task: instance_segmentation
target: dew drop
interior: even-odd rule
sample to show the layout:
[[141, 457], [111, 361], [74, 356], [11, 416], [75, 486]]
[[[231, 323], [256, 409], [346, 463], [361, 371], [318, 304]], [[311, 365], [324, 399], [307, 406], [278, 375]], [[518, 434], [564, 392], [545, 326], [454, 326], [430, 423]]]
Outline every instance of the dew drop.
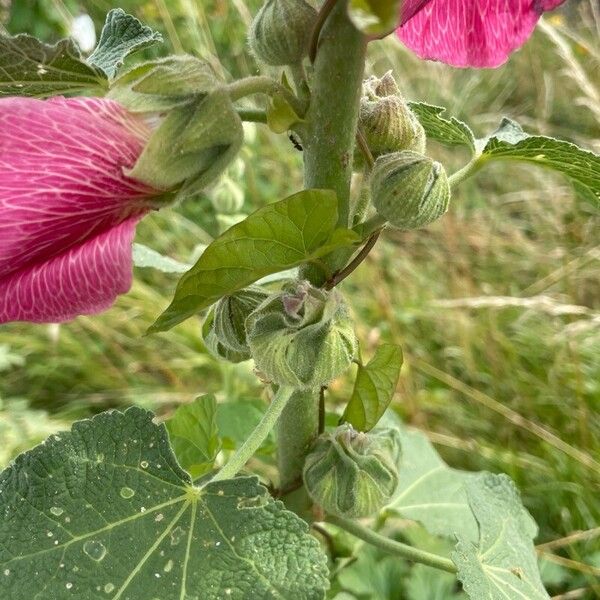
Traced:
[[163, 520], [164, 516], [162, 513], [159, 513], [155, 518], [154, 520], [157, 522], [159, 522]]
[[140, 466], [144, 469], [148, 468], [149, 464], [148, 461], [141, 461]]
[[174, 563], [172, 559], [170, 559], [165, 565], [163, 569], [164, 572], [169, 573], [172, 569], [174, 565]]
[[83, 550], [88, 557], [96, 561], [101, 561], [105, 556], [107, 552], [105, 546], [101, 542], [94, 540], [87, 540], [83, 546]]
[[104, 587], [104, 592], [108, 594], [112, 592], [115, 588], [115, 585], [111, 583], [107, 583]]
[[67, 589], [71, 589], [73, 586], [74, 585], [70, 582], [67, 582], [65, 585], [65, 586]]
[[135, 495], [135, 491], [132, 489], [128, 487], [122, 487], [120, 491], [120, 496], [125, 499], [129, 499], [133, 497]]
[[50, 513], [56, 516], [58, 516], [62, 515], [64, 511], [62, 508], [53, 506], [53, 507], [50, 508]]
[[10, 574], [10, 570], [9, 569], [5, 569], [4, 571], [4, 575], [7, 576], [11, 575]]

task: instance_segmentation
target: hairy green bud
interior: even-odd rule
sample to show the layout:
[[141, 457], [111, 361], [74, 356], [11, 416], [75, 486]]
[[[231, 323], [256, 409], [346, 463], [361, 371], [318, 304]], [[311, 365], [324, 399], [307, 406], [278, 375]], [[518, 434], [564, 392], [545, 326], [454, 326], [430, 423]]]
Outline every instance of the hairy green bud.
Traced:
[[259, 60], [269, 65], [276, 66], [294, 65], [300, 63], [307, 53], [309, 40], [317, 15], [316, 11], [313, 6], [304, 0], [267, 0], [257, 14], [251, 26], [249, 39], [251, 50]]
[[371, 190], [373, 204], [379, 214], [389, 221], [392, 226], [402, 230], [416, 229], [435, 221], [448, 210], [451, 194], [450, 188], [445, 170], [441, 164], [413, 151], [403, 151], [379, 157], [373, 169], [371, 180]]
[[332, 432], [324, 434], [318, 438], [313, 448], [306, 458], [303, 474], [305, 486], [311, 498], [327, 512], [334, 515], [349, 518], [359, 518], [373, 515], [389, 503], [398, 486], [399, 481], [398, 468], [401, 452], [399, 432], [395, 429], [377, 429], [367, 433], [358, 432], [349, 425], [343, 425]]
[[249, 314], [262, 302], [268, 297], [268, 293], [257, 286], [252, 286], [234, 294], [224, 297], [211, 307], [203, 325], [202, 332], [205, 344], [208, 350], [216, 357], [235, 363], [250, 359], [251, 357], [246, 337], [245, 322]]
[[403, 150], [411, 150], [421, 153], [425, 153], [426, 137], [424, 129], [403, 98], [390, 71], [381, 78], [371, 77], [364, 81], [360, 110], [359, 122], [371, 152], [375, 158], [385, 154]]
[[295, 282], [262, 303], [247, 319], [246, 326], [248, 343], [258, 371], [275, 383], [302, 389], [313, 389], [326, 384], [343, 373], [350, 365], [357, 351], [357, 343], [352, 320], [342, 296], [336, 291], [328, 292], [313, 287], [307, 282]]

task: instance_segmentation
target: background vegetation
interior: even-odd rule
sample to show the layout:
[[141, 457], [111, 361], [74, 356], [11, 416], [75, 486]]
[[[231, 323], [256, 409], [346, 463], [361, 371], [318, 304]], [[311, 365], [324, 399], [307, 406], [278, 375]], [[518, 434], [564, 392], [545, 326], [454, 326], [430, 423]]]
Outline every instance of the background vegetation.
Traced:
[[[539, 547], [546, 584], [555, 598], [600, 598], [600, 216], [561, 179], [531, 167], [505, 164], [488, 169], [459, 188], [448, 216], [425, 230], [403, 234], [388, 232], [368, 261], [344, 287], [357, 317], [364, 353], [368, 355], [380, 339], [402, 344], [406, 359], [394, 407], [407, 422], [424, 430], [453, 467], [507, 472], [519, 485], [526, 503], [540, 526]], [[134, 288], [105, 314], [58, 326], [9, 325], [0, 330], [0, 466], [74, 419], [111, 407], [139, 404], [164, 413], [204, 392], [218, 392], [219, 398], [255, 405], [258, 388], [250, 366], [228, 367], [209, 358], [202, 345], [199, 319], [190, 319], [167, 334], [143, 338], [144, 331], [170, 299], [178, 277], [136, 267]], [[393, 38], [372, 44], [369, 70], [380, 75], [392, 68], [407, 98], [447, 106], [450, 113], [468, 122], [481, 135], [494, 129], [503, 114], [515, 119], [530, 131], [565, 138], [600, 153], [600, 11], [596, 0], [571, 0], [560, 12], [549, 14], [528, 45], [504, 67], [493, 71], [457, 70], [416, 60]], [[122, 0], [0, 0], [0, 22], [10, 33], [30, 32], [50, 42], [68, 33], [73, 16], [88, 12], [99, 30], [107, 10], [119, 5], [165, 32], [164, 52], [187, 51], [223, 64], [225, 77], [254, 73], [257, 69], [246, 49], [244, 32], [261, 0]], [[301, 188], [301, 156], [285, 138], [250, 125], [242, 162], [234, 167], [227, 182], [194, 201], [143, 220], [136, 240], [179, 260], [190, 263], [203, 244], [238, 217], [227, 212], [228, 199], [243, 194], [245, 213]], [[412, 567], [364, 551], [351, 570], [336, 580], [336, 590], [351, 589], [357, 595], [366, 580], [376, 591], [361, 598], [426, 600], [456, 597], [445, 576], [432, 578], [427, 567]], [[453, 169], [466, 157], [431, 145], [430, 151]], [[333, 400], [343, 403], [351, 378], [333, 386]], [[404, 535], [423, 535], [410, 527]]]

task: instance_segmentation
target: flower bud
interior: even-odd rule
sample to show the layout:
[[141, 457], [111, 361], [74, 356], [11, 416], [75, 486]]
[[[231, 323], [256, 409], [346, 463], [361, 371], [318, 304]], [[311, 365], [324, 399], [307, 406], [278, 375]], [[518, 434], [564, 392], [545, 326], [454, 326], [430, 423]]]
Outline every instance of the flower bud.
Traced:
[[427, 157], [412, 151], [403, 151], [379, 157], [373, 169], [371, 180], [372, 201], [378, 213], [389, 221], [391, 225], [402, 230], [416, 229], [432, 222], [444, 214], [448, 208], [451, 194], [447, 176], [443, 166]]
[[425, 153], [426, 138], [424, 129], [403, 98], [393, 76], [389, 72], [381, 78], [373, 77], [366, 80], [363, 85], [363, 95], [360, 109], [359, 122], [371, 152], [375, 158], [382, 155], [403, 150], [411, 150], [421, 153]]
[[257, 14], [251, 26], [249, 39], [251, 50], [258, 59], [269, 65], [276, 66], [294, 65], [300, 63], [307, 53], [310, 36], [316, 19], [317, 13], [313, 6], [304, 0], [267, 0]]
[[356, 353], [357, 343], [352, 321], [343, 298], [337, 291], [328, 292], [313, 287], [306, 282], [295, 282], [279, 293], [274, 295], [261, 304], [247, 319], [246, 326], [248, 343], [258, 371], [275, 383], [302, 389], [313, 389], [326, 384], [343, 373], [350, 365]]
[[268, 297], [267, 293], [257, 286], [252, 286], [233, 294], [222, 298], [210, 309], [203, 326], [202, 332], [206, 347], [215, 356], [235, 363], [247, 360], [251, 357], [246, 337], [245, 321], [249, 314], [262, 302]]
[[398, 486], [399, 480], [398, 472], [401, 450], [400, 437], [397, 429], [385, 428], [374, 430], [368, 433], [357, 432], [351, 425], [343, 425], [332, 432], [324, 434], [318, 438], [313, 448], [306, 458], [303, 472], [304, 482], [310, 497], [328, 513], [347, 518], [359, 518], [373, 515], [389, 503]]

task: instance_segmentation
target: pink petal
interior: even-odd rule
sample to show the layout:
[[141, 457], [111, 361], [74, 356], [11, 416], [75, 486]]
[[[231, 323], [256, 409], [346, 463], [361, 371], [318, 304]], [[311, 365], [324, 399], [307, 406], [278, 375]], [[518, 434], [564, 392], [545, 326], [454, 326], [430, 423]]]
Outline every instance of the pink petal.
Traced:
[[[111, 250], [109, 243], [113, 239], [121, 244], [126, 231], [133, 236], [134, 224], [150, 208], [149, 201], [158, 192], [124, 175], [124, 170], [134, 165], [151, 133], [142, 120], [130, 114], [119, 104], [111, 100], [88, 98], [55, 98], [45, 101], [26, 98], [0, 98], [0, 273], [0, 322], [15, 318], [35, 321], [62, 320], [108, 307], [116, 295], [129, 288], [131, 275], [125, 276], [124, 269], [131, 271], [131, 259], [124, 260], [121, 246]], [[70, 280], [70, 293], [77, 301], [71, 311], [66, 304], [69, 294], [62, 286]], [[114, 263], [112, 273], [103, 255], [115, 259], [114, 252], [119, 252], [119, 261]], [[90, 256], [100, 268], [96, 270], [80, 262]], [[78, 273], [85, 274], [87, 280], [79, 285], [74, 277]], [[84, 289], [90, 293], [87, 299], [82, 295]], [[52, 293], [59, 295], [53, 302]], [[41, 305], [48, 301], [49, 309]], [[8, 296], [17, 292], [18, 298]]]
[[132, 253], [131, 246], [135, 232], [135, 226], [141, 217], [132, 217], [126, 221], [42, 263], [34, 264], [0, 280], [0, 323], [11, 321], [25, 321], [42, 323], [67, 321], [84, 314], [94, 314], [108, 309], [119, 295], [128, 292], [132, 281]]
[[403, 24], [396, 32], [404, 43], [422, 58], [438, 60], [457, 67], [496, 67], [505, 62], [511, 52], [519, 48], [530, 36], [539, 18], [544, 11], [555, 8], [566, 0], [428, 0], [407, 0], [403, 10]]

